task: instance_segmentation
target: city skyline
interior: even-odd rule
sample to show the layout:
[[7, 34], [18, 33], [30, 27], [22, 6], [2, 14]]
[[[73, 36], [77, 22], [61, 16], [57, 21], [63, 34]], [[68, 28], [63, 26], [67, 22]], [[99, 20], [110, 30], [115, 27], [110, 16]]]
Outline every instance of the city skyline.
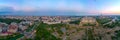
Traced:
[[[45, 15], [43, 16], [48, 15], [101, 15], [99, 14], [108, 15], [120, 15], [120, 0], [10, 0], [12, 1], [6, 0], [0, 0], [0, 13], [1, 11], [0, 15]], [[7, 11], [9, 13], [3, 13]]]

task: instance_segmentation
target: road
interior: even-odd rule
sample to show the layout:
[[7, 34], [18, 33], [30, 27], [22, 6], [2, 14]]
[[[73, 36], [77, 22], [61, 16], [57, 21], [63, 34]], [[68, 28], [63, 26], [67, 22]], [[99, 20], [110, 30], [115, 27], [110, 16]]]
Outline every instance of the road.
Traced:
[[[34, 29], [38, 27], [39, 23], [40, 22], [36, 22], [35, 24], [34, 22], [34, 26], [30, 29], [31, 30], [27, 32], [27, 31], [22, 32], [20, 33], [25, 35], [24, 36], [27, 36], [27, 38], [30, 38], [36, 35], [33, 34], [35, 34]], [[23, 36], [21, 38], [18, 39], [22, 39]]]

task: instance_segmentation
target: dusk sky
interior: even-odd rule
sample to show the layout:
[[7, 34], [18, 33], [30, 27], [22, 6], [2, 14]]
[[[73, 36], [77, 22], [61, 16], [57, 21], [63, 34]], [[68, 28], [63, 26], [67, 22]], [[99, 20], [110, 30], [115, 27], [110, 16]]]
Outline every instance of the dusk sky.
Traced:
[[[52, 15], [52, 14], [56, 14], [65, 15], [63, 14], [67, 15], [92, 15], [90, 14], [95, 15], [100, 15], [98, 14], [108, 15], [118, 15], [119, 14], [120, 16], [120, 0], [0, 0], [0, 12], [2, 11], [6, 11], [7, 9], [7, 11], [11, 10], [16, 11], [24, 11], [29, 12], [33, 11], [50, 10], [65, 11], [74, 11], [79, 13], [71, 13], [73, 14], [69, 13], [66, 13], [62, 14], [58, 13], [48, 13]], [[20, 15], [18, 14], [22, 15], [26, 14], [26, 15], [29, 13], [5, 13], [6, 14], [11, 14]], [[32, 14], [39, 15], [44, 14], [45, 15], [44, 13], [30, 13], [32, 16]], [[1, 12], [0, 15], [4, 15], [4, 13], [2, 13]], [[49, 14], [46, 14], [46, 16], [47, 15]]]

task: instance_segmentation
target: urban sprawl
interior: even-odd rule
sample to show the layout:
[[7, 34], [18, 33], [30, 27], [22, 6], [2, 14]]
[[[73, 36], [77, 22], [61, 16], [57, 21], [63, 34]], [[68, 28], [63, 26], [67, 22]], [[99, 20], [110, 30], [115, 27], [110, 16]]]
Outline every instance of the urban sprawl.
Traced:
[[16, 16], [2, 15], [4, 16], [0, 16], [0, 40], [120, 40], [120, 16], [114, 16], [116, 15], [112, 16], [105, 15], [93, 16]]

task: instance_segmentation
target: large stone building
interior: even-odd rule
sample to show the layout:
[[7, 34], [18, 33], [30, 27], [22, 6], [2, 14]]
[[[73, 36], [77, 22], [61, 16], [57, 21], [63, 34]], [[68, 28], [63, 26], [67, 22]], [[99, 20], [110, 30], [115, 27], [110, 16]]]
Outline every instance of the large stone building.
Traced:
[[92, 17], [86, 17], [88, 16], [84, 17], [81, 19], [80, 25], [89, 24], [97, 24], [97, 23], [96, 19]]

